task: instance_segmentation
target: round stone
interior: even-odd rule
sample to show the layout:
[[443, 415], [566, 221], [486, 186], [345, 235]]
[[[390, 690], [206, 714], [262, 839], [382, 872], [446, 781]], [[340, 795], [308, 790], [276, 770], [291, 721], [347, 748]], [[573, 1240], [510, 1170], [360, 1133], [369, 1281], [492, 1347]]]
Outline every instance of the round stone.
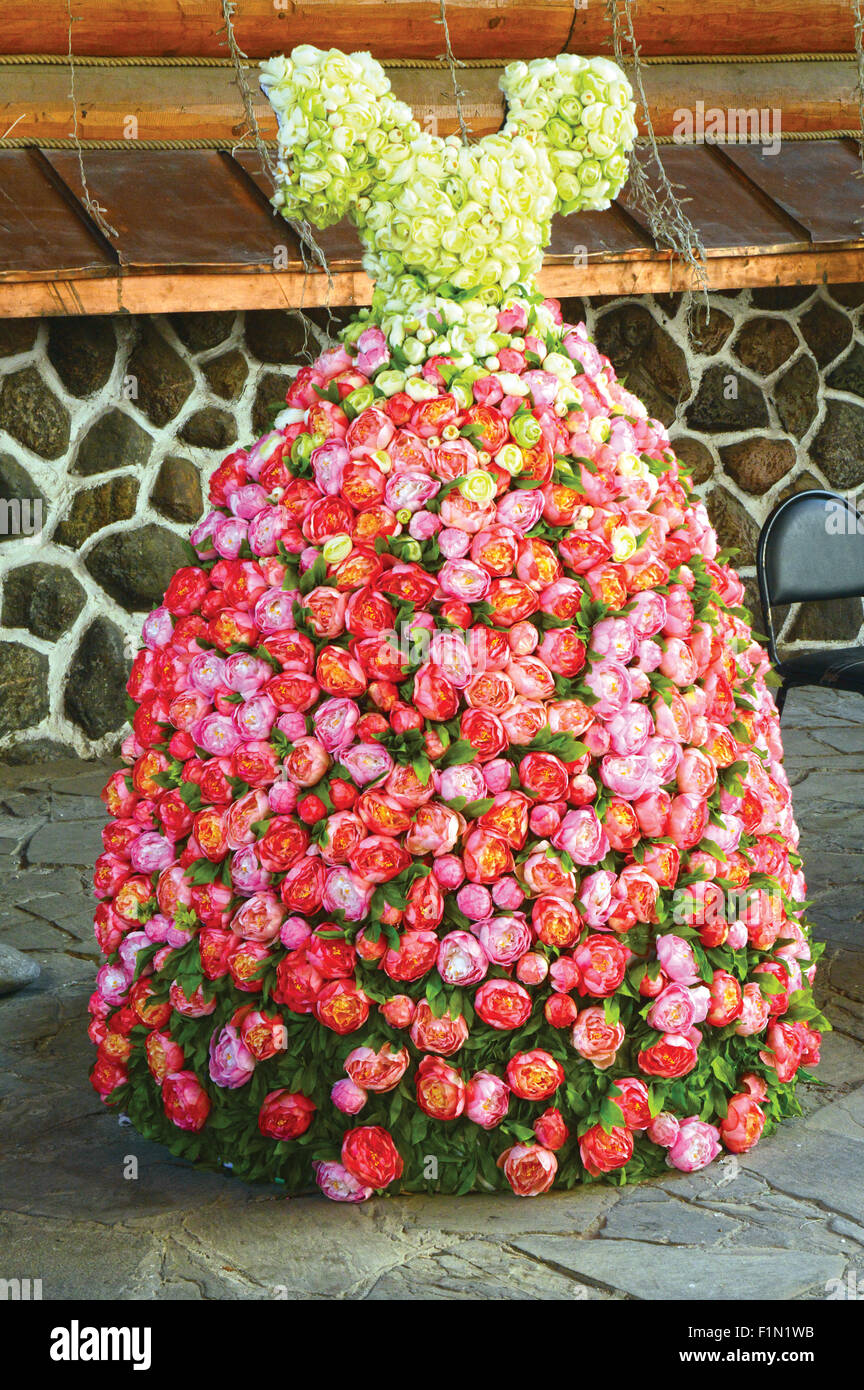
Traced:
[[782, 366], [799, 348], [798, 337], [789, 322], [783, 319], [762, 316], [748, 321], [743, 324], [734, 342], [733, 351], [744, 366], [760, 377], [769, 377]]
[[126, 467], [142, 468], [149, 458], [153, 442], [152, 436], [127, 413], [117, 408], [112, 408], [97, 419], [84, 436], [79, 445], [72, 471], [85, 476]]
[[831, 370], [826, 379], [826, 384], [830, 389], [848, 392], [864, 398], [864, 345], [856, 342], [848, 355]]
[[240, 396], [247, 377], [249, 368], [244, 355], [237, 349], [233, 349], [203, 364], [202, 370], [212, 391], [222, 399], [235, 400]]
[[614, 362], [619, 376], [626, 377], [628, 388], [641, 398], [651, 416], [668, 425], [675, 417], [677, 408], [691, 393], [691, 385], [685, 354], [641, 304], [627, 304], [606, 312], [599, 318], [595, 330], [595, 340], [600, 350]]
[[39, 320], [31, 318], [11, 318], [9, 319], [0, 319], [0, 357], [6, 357], [29, 351], [35, 343], [38, 330]]
[[151, 493], [151, 502], [161, 514], [175, 521], [191, 523], [199, 518], [203, 509], [201, 479], [197, 467], [190, 461], [181, 457], [170, 455], [163, 460]]
[[733, 320], [728, 314], [715, 307], [711, 307], [709, 315], [703, 303], [699, 302], [691, 314], [688, 326], [688, 334], [691, 345], [698, 352], [705, 355], [713, 355], [720, 351], [733, 329]]
[[50, 320], [47, 355], [69, 393], [77, 397], [86, 397], [101, 389], [110, 377], [116, 354], [116, 335], [110, 317], [60, 317]]
[[130, 475], [122, 475], [108, 480], [93, 487], [79, 490], [75, 495], [67, 512], [57, 525], [53, 538], [56, 543], [77, 549], [93, 534], [114, 522], [127, 520], [134, 515], [139, 485], [136, 479]]
[[199, 352], [214, 348], [224, 341], [232, 331], [235, 315], [231, 310], [219, 312], [197, 312], [177, 313], [171, 316], [171, 324], [178, 337], [191, 352]]
[[123, 635], [118, 627], [107, 618], [99, 617], [88, 627], [70, 664], [65, 687], [65, 714], [90, 737], [96, 739], [121, 728], [125, 721], [125, 686], [129, 667]]
[[33, 481], [26, 469], [9, 454], [0, 454], [0, 543], [19, 538], [23, 535], [31, 536], [42, 529], [48, 520], [47, 499]]
[[706, 481], [713, 473], [715, 466], [715, 458], [706, 444], [687, 435], [672, 439], [673, 448], [678, 459], [686, 466], [694, 483], [700, 484]]
[[207, 406], [193, 413], [184, 423], [179, 431], [179, 437], [190, 446], [208, 449], [226, 449], [237, 440], [237, 430], [235, 418], [227, 411], [217, 406]]
[[824, 419], [810, 447], [811, 457], [834, 487], [845, 489], [857, 487], [864, 481], [864, 409], [847, 401], [829, 398], [826, 402]]
[[47, 386], [34, 366], [29, 366], [7, 376], [0, 385], [0, 426], [28, 449], [46, 459], [56, 459], [62, 456], [68, 446], [70, 437], [70, 416], [68, 411]]
[[256, 436], [262, 435], [272, 428], [275, 416], [285, 408], [286, 394], [291, 384], [292, 378], [286, 374], [264, 372], [259, 380], [252, 410], [252, 423], [253, 431]]
[[773, 387], [773, 398], [781, 422], [784, 428], [797, 439], [801, 439], [810, 428], [818, 413], [820, 385], [819, 373], [813, 358], [805, 353], [797, 359]]
[[280, 310], [248, 310], [245, 319], [245, 340], [251, 352], [262, 362], [293, 363], [301, 354], [317, 347], [314, 335], [300, 313]]
[[36, 636], [53, 642], [71, 627], [84, 607], [87, 595], [78, 580], [64, 567], [41, 562], [18, 566], [8, 572], [5, 579], [3, 589], [2, 624], [7, 627], [24, 627]]
[[686, 420], [689, 427], [704, 431], [729, 432], [764, 427], [769, 424], [767, 405], [761, 389], [747, 377], [725, 365], [717, 364], [708, 368], [704, 374], [695, 398], [686, 410]]
[[759, 531], [759, 527], [740, 502], [723, 485], [716, 485], [707, 495], [705, 501], [711, 521], [715, 528], [720, 545], [723, 550], [734, 550], [738, 552], [734, 557], [735, 566], [754, 565]]
[[99, 539], [88, 554], [85, 563], [88, 570], [107, 593], [129, 611], [147, 611], [158, 603], [176, 570], [190, 563], [188, 544], [173, 531], [153, 522], [131, 530], [120, 531]]
[[150, 322], [145, 319], [141, 338], [128, 361], [127, 376], [132, 378], [131, 385], [137, 393], [133, 398], [138, 407], [157, 426], [164, 426], [177, 415], [193, 389], [194, 377], [189, 366], [156, 330]]
[[751, 436], [740, 441], [720, 447], [720, 456], [724, 469], [743, 490], [756, 495], [761, 495], [769, 490], [794, 467], [796, 456], [795, 449], [790, 440]]
[[19, 641], [0, 642], [0, 736], [38, 724], [49, 713], [48, 684], [48, 657]]
[[820, 299], [799, 319], [800, 329], [818, 364], [823, 367], [833, 361], [850, 343], [853, 331], [851, 323], [845, 313]]

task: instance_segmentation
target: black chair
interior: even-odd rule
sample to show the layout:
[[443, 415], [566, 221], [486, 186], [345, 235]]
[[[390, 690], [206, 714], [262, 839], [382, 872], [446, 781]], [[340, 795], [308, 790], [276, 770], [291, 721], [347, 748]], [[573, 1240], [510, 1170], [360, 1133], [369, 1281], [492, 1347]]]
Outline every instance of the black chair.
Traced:
[[770, 659], [782, 682], [776, 693], [778, 710], [781, 714], [788, 690], [796, 686], [818, 685], [864, 693], [864, 646], [815, 650], [796, 654], [782, 661], [777, 655], [771, 605], [864, 596], [864, 521], [850, 500], [828, 490], [809, 490], [792, 495], [776, 507], [760, 531], [757, 555], [757, 579], [768, 632]]

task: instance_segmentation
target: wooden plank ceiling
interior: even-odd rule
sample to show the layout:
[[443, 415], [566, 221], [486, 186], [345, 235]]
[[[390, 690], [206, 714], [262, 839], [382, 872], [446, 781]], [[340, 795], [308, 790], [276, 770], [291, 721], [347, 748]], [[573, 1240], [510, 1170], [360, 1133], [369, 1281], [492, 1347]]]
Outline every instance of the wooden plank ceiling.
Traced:
[[[72, 0], [76, 106], [70, 100], [68, 0], [21, 0], [0, 27], [0, 133], [0, 255], [0, 316], [362, 304], [371, 294], [356, 235], [347, 222], [318, 235], [332, 274], [308, 266], [296, 236], [269, 208], [270, 183], [251, 144], [226, 44], [220, 0]], [[692, 0], [640, 0], [635, 32], [643, 58], [647, 104], [665, 168], [704, 244], [710, 288], [864, 280], [861, 165], [854, 133], [859, 124], [850, 0], [712, 0], [694, 17]], [[457, 128], [451, 77], [439, 58], [444, 45], [437, 0], [242, 0], [235, 13], [235, 36], [250, 62], [302, 42], [369, 49], [387, 65], [393, 86], [426, 125], [444, 136]], [[447, 15], [470, 130], [476, 137], [498, 128], [504, 113], [497, 80], [506, 61], [562, 51], [610, 53], [606, 5], [565, 0], [448, 0]], [[672, 291], [690, 285], [690, 270], [656, 241], [629, 187], [608, 212], [556, 220], [540, 283], [547, 293], [597, 295]], [[702, 107], [779, 113], [785, 138], [777, 154], [752, 144], [679, 145], [681, 111]], [[255, 105], [265, 139], [276, 133], [265, 102]], [[198, 148], [157, 149], [154, 144], [179, 141]]]
[[[360, 265], [360, 246], [353, 228], [346, 222], [318, 236], [332, 270], [330, 280], [319, 270], [306, 271], [297, 237], [267, 206], [267, 178], [254, 151], [91, 150], [84, 153], [88, 195], [118, 236], [106, 240], [88, 211], [75, 151], [0, 150], [0, 185], [14, 196], [0, 202], [0, 316], [117, 312], [164, 312], [181, 309], [368, 303], [370, 285]], [[705, 244], [710, 285], [715, 288], [864, 279], [864, 264], [857, 154], [852, 140], [787, 143], [769, 163], [745, 149], [669, 146], [662, 150], [668, 175], [687, 192], [687, 209]], [[561, 295], [663, 292], [687, 287], [689, 271], [666, 250], [655, 248], [645, 219], [627, 189], [608, 212], [557, 220], [540, 283], [547, 292]]]

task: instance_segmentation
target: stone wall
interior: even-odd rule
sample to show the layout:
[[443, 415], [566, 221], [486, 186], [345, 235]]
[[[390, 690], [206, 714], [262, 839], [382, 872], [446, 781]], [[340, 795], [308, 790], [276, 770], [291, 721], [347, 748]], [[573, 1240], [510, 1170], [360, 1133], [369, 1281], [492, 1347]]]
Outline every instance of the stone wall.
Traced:
[[[183, 537], [200, 513], [208, 475], [235, 440], [248, 441], [266, 429], [294, 362], [307, 358], [326, 337], [328, 315], [314, 315], [311, 326], [282, 311], [0, 322], [0, 759], [18, 761], [59, 751], [100, 752], [113, 748], [124, 722], [123, 686], [143, 613], [157, 603], [174, 569], [187, 561]], [[775, 503], [790, 491], [821, 484], [846, 492], [864, 481], [864, 284], [829, 287], [748, 291], [712, 296], [710, 318], [700, 309], [689, 320], [680, 296], [572, 301], [565, 306], [569, 318], [585, 317], [596, 340], [655, 416], [663, 420], [704, 495], [724, 547], [735, 546], [760, 626], [753, 579], [758, 528]], [[793, 646], [856, 641], [863, 621], [860, 600], [790, 609], [783, 617], [783, 640]]]

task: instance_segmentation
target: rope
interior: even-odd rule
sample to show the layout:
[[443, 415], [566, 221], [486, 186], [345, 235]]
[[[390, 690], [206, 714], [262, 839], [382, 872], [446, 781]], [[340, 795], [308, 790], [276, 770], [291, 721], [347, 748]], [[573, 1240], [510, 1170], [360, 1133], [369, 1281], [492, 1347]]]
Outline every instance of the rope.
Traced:
[[455, 56], [452, 47], [446, 11], [446, 0], [440, 0], [440, 18], [434, 22], [441, 24], [443, 28], [446, 50], [442, 60], [446, 63], [450, 71], [461, 140], [466, 146], [469, 142], [469, 132], [466, 122], [463, 109], [463, 100], [466, 94], [459, 81], [457, 71], [457, 66], [464, 66]]
[[71, 0], [66, 0], [68, 20], [68, 50], [66, 58], [69, 74], [69, 96], [73, 112], [73, 125], [72, 144], [77, 153], [83, 200], [85, 207], [101, 233], [109, 243], [120, 234], [107, 220], [106, 209], [93, 199], [89, 187], [84, 166], [82, 146], [79, 136], [79, 116], [75, 82], [75, 62], [73, 52], [73, 17], [71, 7]]
[[[658, 177], [659, 197], [638, 158], [632, 161], [630, 167], [630, 187], [637, 203], [647, 216], [649, 228], [656, 245], [666, 244], [690, 269], [693, 286], [701, 291], [705, 301], [706, 317], [710, 317], [710, 304], [708, 298], [708, 275], [704, 247], [699, 233], [686, 214], [662, 163], [643, 82], [639, 46], [635, 34], [631, 0], [606, 0], [606, 15], [610, 22], [614, 55], [620, 64], [624, 60], [625, 48], [631, 60], [637, 103], [641, 106], [647, 131], [646, 143]], [[692, 302], [688, 298], [688, 320]]]
[[[72, 137], [7, 136], [0, 138], [0, 149], [39, 148], [49, 150], [78, 149], [78, 143], [85, 152], [91, 150], [157, 151], [212, 150], [254, 149], [254, 145], [238, 143], [222, 137], [204, 137], [168, 140], [85, 139], [77, 143]], [[864, 131], [852, 129], [831, 129], [811, 132], [783, 132], [781, 143], [863, 138]], [[743, 136], [712, 137], [709, 141], [683, 141], [674, 136], [654, 136], [654, 141], [659, 146], [680, 145], [684, 146], [709, 145], [760, 144]], [[636, 144], [650, 148], [651, 142], [649, 136], [638, 136]], [[263, 143], [269, 149], [276, 149], [276, 141], [264, 139]]]
[[[278, 172], [270, 156], [270, 147], [261, 133], [255, 113], [253, 95], [245, 76], [244, 60], [248, 57], [238, 46], [232, 21], [236, 10], [236, 0], [222, 0], [222, 8], [226, 38], [231, 56], [230, 60], [235, 70], [235, 82], [239, 91], [245, 115], [247, 131], [251, 136], [274, 190], [278, 187]], [[329, 266], [323, 251], [306, 222], [293, 219], [284, 219], [298, 238], [304, 270], [308, 271], [312, 268], [307, 257], [307, 251], [325, 273], [332, 287], [332, 278]], [[237, 148], [243, 143], [241, 138], [232, 148]]]
[[[856, 62], [856, 52], [832, 52], [765, 55], [696, 55], [640, 57], [641, 65], [676, 66], [707, 64], [762, 64], [816, 62]], [[228, 68], [236, 66], [232, 58], [209, 56], [81, 56], [74, 58], [77, 67], [99, 67]], [[0, 66], [33, 65], [67, 65], [69, 56], [61, 54], [0, 54]], [[378, 60], [384, 69], [410, 69], [439, 71], [447, 66], [446, 56], [437, 59], [403, 58]], [[460, 60], [459, 66], [466, 71], [506, 67], [506, 62], [498, 58]], [[257, 68], [257, 61], [248, 61], [240, 65], [251, 69]]]

